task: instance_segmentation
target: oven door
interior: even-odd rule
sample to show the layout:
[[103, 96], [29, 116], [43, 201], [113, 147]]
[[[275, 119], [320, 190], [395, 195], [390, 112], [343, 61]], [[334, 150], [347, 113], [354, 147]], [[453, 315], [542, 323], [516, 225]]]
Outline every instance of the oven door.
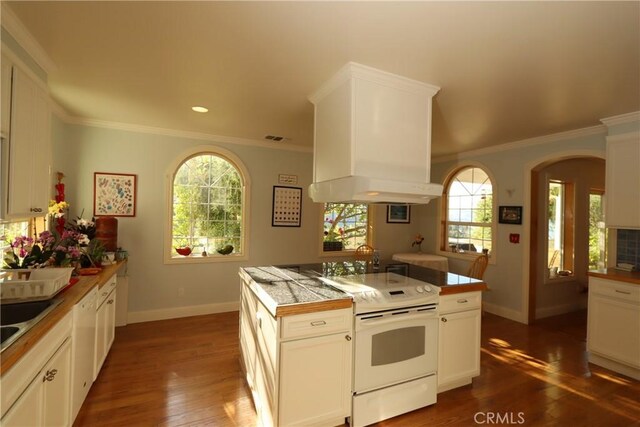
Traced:
[[382, 313], [373, 313], [356, 316], [354, 392], [359, 393], [376, 389], [412, 379], [435, 373], [437, 369], [438, 317], [435, 307], [425, 308], [400, 309]]

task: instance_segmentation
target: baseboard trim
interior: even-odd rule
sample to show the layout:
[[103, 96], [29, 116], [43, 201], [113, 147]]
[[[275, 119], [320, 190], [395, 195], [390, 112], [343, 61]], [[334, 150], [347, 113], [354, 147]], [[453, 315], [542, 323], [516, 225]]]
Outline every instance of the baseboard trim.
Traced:
[[536, 309], [536, 319], [540, 319], [548, 317], [555, 316], [572, 312], [585, 309], [587, 308], [587, 299], [579, 301], [575, 301], [570, 303], [549, 307], [544, 307]]
[[129, 324], [171, 319], [195, 316], [202, 315], [235, 311], [239, 311], [239, 301], [232, 302], [209, 304], [161, 309], [132, 312], [128, 312], [127, 320]]
[[482, 306], [483, 311], [493, 314], [521, 323], [527, 324], [527, 320], [524, 313], [520, 311], [518, 311], [500, 306], [483, 301]]
[[589, 351], [588, 355], [588, 359], [589, 363], [600, 366], [618, 373], [632, 378], [640, 381], [640, 369], [635, 368], [615, 361], [595, 354]]

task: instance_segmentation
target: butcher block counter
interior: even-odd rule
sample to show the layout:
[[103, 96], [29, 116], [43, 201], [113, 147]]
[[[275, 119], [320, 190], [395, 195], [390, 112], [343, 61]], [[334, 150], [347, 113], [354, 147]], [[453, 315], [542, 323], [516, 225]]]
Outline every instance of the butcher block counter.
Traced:
[[126, 263], [126, 261], [119, 261], [112, 265], [105, 266], [99, 274], [90, 276], [81, 276], [78, 282], [65, 289], [54, 297], [57, 299], [62, 299], [62, 302], [53, 310], [23, 335], [1, 353], [0, 375], [4, 375], [24, 355], [32, 348], [62, 319], [73, 309], [74, 305], [82, 299], [90, 290], [96, 286], [101, 287], [107, 282], [109, 278], [119, 271]]
[[280, 266], [246, 267], [240, 269], [240, 276], [274, 317], [277, 317], [352, 307], [352, 299], [349, 295], [325, 284], [318, 277], [323, 277], [384, 272], [390, 272], [427, 282], [441, 288], [440, 295], [445, 295], [486, 290], [487, 286], [483, 281], [455, 274], [404, 263], [392, 262], [383, 262], [376, 268], [370, 263], [363, 261], [337, 261], [315, 264], [284, 265]]
[[589, 276], [605, 279], [619, 281], [637, 285], [640, 285], [640, 272], [636, 271], [632, 272], [620, 270], [614, 268], [605, 269], [593, 270], [589, 271]]

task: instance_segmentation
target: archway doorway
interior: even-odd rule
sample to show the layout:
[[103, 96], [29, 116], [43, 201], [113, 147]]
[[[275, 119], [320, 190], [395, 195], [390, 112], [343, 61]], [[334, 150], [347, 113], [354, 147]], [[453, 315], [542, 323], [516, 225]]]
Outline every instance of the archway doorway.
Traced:
[[588, 281], [590, 233], [590, 208], [596, 199], [591, 194], [599, 194], [602, 203], [605, 180], [605, 160], [599, 157], [582, 155], [561, 157], [542, 161], [531, 169], [531, 197], [530, 204], [531, 208], [529, 262], [528, 309], [528, 324], [534, 323], [536, 319], [567, 313], [586, 307], [587, 297], [586, 292]]

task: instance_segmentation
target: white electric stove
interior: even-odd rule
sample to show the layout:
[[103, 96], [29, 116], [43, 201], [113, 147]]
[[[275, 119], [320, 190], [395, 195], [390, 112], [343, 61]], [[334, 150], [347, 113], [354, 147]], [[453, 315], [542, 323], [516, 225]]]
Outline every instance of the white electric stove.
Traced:
[[352, 413], [350, 423], [352, 427], [366, 426], [435, 403], [437, 394], [438, 305], [440, 288], [431, 284], [394, 273], [375, 273], [321, 278], [322, 281], [352, 295], [354, 299], [354, 327], [355, 331], [354, 348], [354, 367]]

